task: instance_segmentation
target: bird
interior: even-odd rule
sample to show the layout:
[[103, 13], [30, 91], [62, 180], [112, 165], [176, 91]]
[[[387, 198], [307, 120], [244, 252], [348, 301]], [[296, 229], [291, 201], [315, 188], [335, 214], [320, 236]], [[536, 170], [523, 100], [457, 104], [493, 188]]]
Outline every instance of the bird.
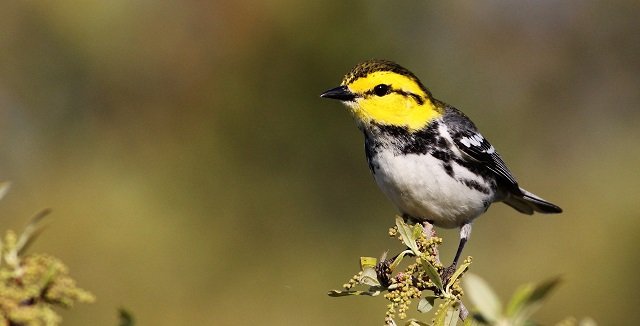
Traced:
[[405, 220], [415, 223], [429, 223], [439, 228], [459, 228], [459, 243], [451, 265], [443, 269], [443, 274], [451, 275], [455, 270], [463, 250], [470, 236], [474, 220], [487, 211], [492, 203], [503, 202], [521, 213], [531, 215], [535, 212], [549, 214], [563, 212], [560, 207], [522, 188], [494, 147], [479, 131], [475, 124], [460, 110], [435, 98], [430, 91], [412, 72], [390, 60], [372, 59], [360, 63], [344, 76], [340, 85], [322, 93], [320, 97], [341, 101], [351, 112], [358, 127], [364, 135], [365, 153], [369, 168], [378, 186], [386, 196], [397, 208]]

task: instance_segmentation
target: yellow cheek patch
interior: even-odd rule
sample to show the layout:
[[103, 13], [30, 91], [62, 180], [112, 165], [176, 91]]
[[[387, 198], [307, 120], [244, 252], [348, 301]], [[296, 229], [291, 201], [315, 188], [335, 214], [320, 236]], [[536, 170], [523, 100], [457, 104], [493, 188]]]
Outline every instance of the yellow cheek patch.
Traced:
[[421, 129], [428, 124], [428, 122], [442, 115], [431, 102], [427, 100], [420, 106], [413, 98], [394, 93], [392, 93], [383, 97], [371, 96], [357, 99], [353, 111], [357, 118], [365, 122], [374, 122], [385, 125], [405, 126], [412, 130], [417, 130]]
[[[364, 122], [374, 122], [385, 125], [404, 126], [412, 130], [422, 129], [430, 121], [441, 116], [441, 110], [435, 107], [425, 92], [415, 80], [406, 76], [389, 71], [378, 71], [356, 80], [346, 86], [354, 93], [359, 95], [351, 106], [356, 117]], [[378, 84], [390, 85], [392, 90], [397, 90], [406, 93], [404, 94], [393, 92], [383, 96], [377, 96], [370, 91]], [[424, 101], [420, 102], [408, 93], [414, 94]]]

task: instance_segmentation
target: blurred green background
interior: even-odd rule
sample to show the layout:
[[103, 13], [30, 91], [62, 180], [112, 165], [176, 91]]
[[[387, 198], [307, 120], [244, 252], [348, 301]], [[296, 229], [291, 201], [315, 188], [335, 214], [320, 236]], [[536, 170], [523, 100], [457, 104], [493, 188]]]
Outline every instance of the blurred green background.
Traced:
[[[520, 284], [562, 274], [565, 281], [538, 315], [538, 320], [549, 325], [569, 315], [594, 317], [602, 325], [630, 324], [640, 318], [638, 233], [640, 140], [640, 26], [638, 1], [362, 1], [348, 2], [334, 0], [303, 4], [297, 1], [35, 1], [5, 1], [0, 4], [0, 179], [13, 181], [12, 192], [0, 203], [1, 229], [21, 229], [33, 213], [48, 206], [54, 209], [48, 228], [32, 250], [49, 252], [65, 260], [81, 286], [97, 294], [98, 302], [63, 313], [67, 325], [117, 325], [116, 309], [123, 305], [134, 313], [140, 325], [276, 325], [304, 323], [308, 325], [381, 325], [386, 304], [382, 298], [328, 298], [325, 291], [341, 286], [357, 269], [358, 256], [377, 256], [387, 249], [398, 250], [398, 244], [385, 236], [396, 212], [374, 184], [365, 162], [362, 137], [344, 108], [336, 102], [319, 99], [320, 92], [337, 85], [352, 65], [369, 58], [391, 58], [415, 72], [437, 97], [465, 111], [499, 150], [524, 187], [564, 207], [564, 215], [527, 217], [499, 203], [474, 224], [474, 233], [465, 253], [474, 257], [472, 271], [482, 276], [505, 298]], [[443, 257], [452, 257], [457, 243], [457, 230], [446, 230]]]

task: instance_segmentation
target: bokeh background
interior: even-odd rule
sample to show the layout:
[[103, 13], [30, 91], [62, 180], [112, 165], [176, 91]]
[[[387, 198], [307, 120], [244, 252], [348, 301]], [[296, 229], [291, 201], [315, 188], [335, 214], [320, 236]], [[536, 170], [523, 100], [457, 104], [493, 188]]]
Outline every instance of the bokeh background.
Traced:
[[[640, 81], [640, 1], [325, 1], [310, 3], [286, 0], [264, 1], [35, 1], [5, 1], [0, 4], [0, 179], [13, 181], [12, 191], [0, 204], [0, 229], [21, 229], [33, 213], [48, 206], [54, 210], [48, 228], [32, 249], [62, 257], [81, 286], [96, 294], [99, 301], [63, 313], [66, 325], [117, 325], [116, 308], [130, 308], [141, 325], [370, 325], [381, 324], [385, 308], [383, 298], [328, 298], [326, 291], [338, 287], [357, 271], [358, 256], [376, 256], [399, 245], [385, 235], [396, 212], [376, 187], [365, 163], [362, 137], [340, 103], [319, 99], [319, 93], [336, 85], [353, 65], [368, 58], [390, 58], [413, 70], [439, 98], [465, 111], [499, 150], [522, 185], [565, 208], [564, 215], [526, 217], [503, 205], [495, 205], [476, 224], [465, 254], [474, 256], [472, 271], [484, 277], [505, 300], [518, 285], [562, 274], [564, 282], [536, 317], [542, 324], [552, 324], [568, 316], [591, 316], [604, 325], [631, 324], [640, 318], [639, 238]], [[444, 257], [452, 257], [457, 243], [457, 231], [442, 231]]]

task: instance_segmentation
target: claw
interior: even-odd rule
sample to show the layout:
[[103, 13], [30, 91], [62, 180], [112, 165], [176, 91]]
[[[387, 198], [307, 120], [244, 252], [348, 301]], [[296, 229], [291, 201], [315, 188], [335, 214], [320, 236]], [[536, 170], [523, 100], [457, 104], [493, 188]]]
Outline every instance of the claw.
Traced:
[[455, 262], [449, 266], [444, 268], [440, 275], [443, 282], [443, 284], [448, 284], [451, 277], [455, 272], [457, 268], [457, 263]]

